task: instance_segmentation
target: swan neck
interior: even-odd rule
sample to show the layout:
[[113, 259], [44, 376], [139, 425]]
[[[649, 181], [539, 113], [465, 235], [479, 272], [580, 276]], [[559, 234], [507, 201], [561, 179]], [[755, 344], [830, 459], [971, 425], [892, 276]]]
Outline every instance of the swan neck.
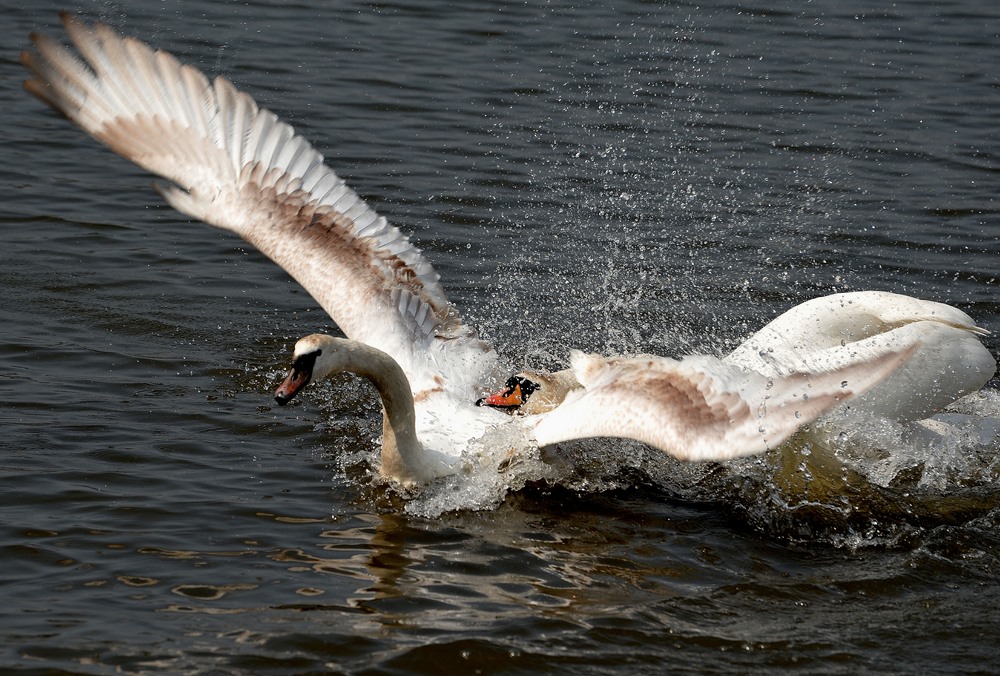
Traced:
[[356, 344], [352, 350], [351, 364], [347, 369], [369, 380], [379, 393], [383, 408], [383, 441], [381, 455], [381, 474], [406, 484], [428, 480], [437, 474], [429, 471], [415, 429], [416, 419], [413, 396], [408, 379], [399, 364], [387, 354], [375, 348], [362, 344]]

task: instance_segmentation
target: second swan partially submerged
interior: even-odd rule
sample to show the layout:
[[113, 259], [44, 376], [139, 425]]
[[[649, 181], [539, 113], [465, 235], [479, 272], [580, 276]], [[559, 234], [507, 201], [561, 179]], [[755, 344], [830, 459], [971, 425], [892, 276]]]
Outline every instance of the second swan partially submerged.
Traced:
[[[864, 395], [842, 404], [856, 413], [908, 424], [923, 421], [961, 398], [982, 388], [996, 372], [996, 360], [978, 339], [990, 333], [977, 325], [967, 314], [949, 305], [886, 292], [867, 291], [834, 294], [809, 300], [781, 314], [721, 360], [726, 364], [776, 379], [798, 373], [820, 373], [869, 360], [887, 352], [914, 348], [910, 359]], [[529, 415], [551, 410], [580, 384], [568, 370], [552, 374], [523, 372], [510, 378], [504, 391], [481, 399], [479, 403]]]

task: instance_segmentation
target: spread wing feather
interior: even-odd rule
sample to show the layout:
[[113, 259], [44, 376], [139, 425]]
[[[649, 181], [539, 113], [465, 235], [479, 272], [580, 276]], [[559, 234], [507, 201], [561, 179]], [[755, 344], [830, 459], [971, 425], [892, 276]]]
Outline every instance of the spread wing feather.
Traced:
[[540, 417], [534, 428], [534, 437], [540, 446], [589, 437], [622, 437], [644, 442], [682, 460], [722, 460], [760, 453], [779, 445], [799, 429], [832, 408], [882, 381], [912, 354], [916, 344], [897, 350], [886, 350], [861, 361], [823, 371], [769, 377], [733, 366], [711, 357], [696, 356], [677, 361], [660, 357], [610, 358], [574, 353], [573, 370], [582, 388], [571, 391], [561, 406]]
[[370, 208], [324, 161], [323, 156], [289, 126], [220, 76], [211, 83], [201, 72], [137, 40], [120, 36], [103, 24], [88, 25], [62, 13], [64, 29], [84, 60], [55, 40], [34, 33], [34, 51], [22, 53], [21, 61], [31, 74], [24, 87], [126, 159], [172, 183], [156, 187], [170, 204], [185, 214], [240, 235], [287, 271], [321, 304], [348, 337], [382, 349], [398, 361], [416, 389], [446, 381], [452, 388], [471, 388], [496, 367], [496, 356], [461, 319], [445, 295], [433, 267], [399, 230]]

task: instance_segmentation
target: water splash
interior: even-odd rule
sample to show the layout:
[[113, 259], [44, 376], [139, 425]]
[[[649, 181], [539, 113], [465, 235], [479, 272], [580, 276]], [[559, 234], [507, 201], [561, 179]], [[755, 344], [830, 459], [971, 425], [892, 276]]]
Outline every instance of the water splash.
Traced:
[[927, 529], [944, 524], [961, 524], [1000, 509], [1000, 393], [989, 389], [956, 402], [950, 410], [923, 422], [908, 424], [837, 411], [818, 422], [779, 449], [749, 461], [726, 464], [723, 477], [708, 489], [729, 497], [731, 507], [754, 527], [782, 539], [827, 543], [851, 548], [905, 544]]
[[423, 490], [406, 504], [406, 513], [428, 517], [436, 517], [447, 512], [466, 510], [474, 511], [494, 509], [511, 493], [523, 488], [528, 482], [557, 479], [555, 469], [544, 462], [538, 449], [533, 446], [527, 433], [514, 425], [493, 430], [472, 444], [471, 448], [462, 456], [459, 473], [441, 479]]

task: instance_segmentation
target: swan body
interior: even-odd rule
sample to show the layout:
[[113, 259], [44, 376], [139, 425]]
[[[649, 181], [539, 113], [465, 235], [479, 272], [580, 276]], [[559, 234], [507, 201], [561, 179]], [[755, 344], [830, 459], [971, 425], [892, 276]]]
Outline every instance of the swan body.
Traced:
[[169, 204], [185, 214], [241, 236], [295, 278], [329, 314], [348, 338], [310, 335], [296, 343], [292, 369], [275, 396], [283, 404], [311, 381], [347, 369], [372, 381], [384, 404], [381, 475], [410, 486], [458, 471], [458, 460], [473, 441], [501, 425], [517, 425], [536, 446], [593, 436], [626, 437], [642, 441], [683, 459], [725, 459], [772, 449], [807, 422], [883, 380], [918, 349], [921, 338], [873, 347], [859, 360], [807, 362], [805, 371], [790, 363], [760, 374], [738, 362], [696, 356], [679, 361], [656, 357], [610, 358], [574, 354], [572, 377], [552, 377], [566, 391], [534, 416], [510, 416], [472, 402], [500, 376], [500, 358], [463, 320], [445, 296], [433, 267], [402, 233], [373, 211], [292, 128], [220, 76], [211, 82], [200, 72], [134, 39], [122, 37], [103, 24], [87, 25], [62, 13], [63, 27], [83, 59], [56, 41], [33, 33], [34, 50], [20, 56], [31, 76], [25, 88], [122, 156], [171, 183], [156, 187]]
[[[483, 436], [490, 427], [507, 421], [507, 416], [498, 411], [472, 409], [466, 401], [458, 401], [443, 389], [424, 393], [415, 399], [405, 373], [392, 357], [378, 349], [359, 342], [315, 333], [296, 342], [291, 372], [275, 392], [276, 401], [284, 405], [307, 384], [344, 371], [349, 371], [370, 381], [377, 391], [383, 404], [383, 432], [380, 474], [407, 486], [424, 483], [455, 472], [460, 455], [456, 452], [468, 446], [470, 442]], [[441, 431], [447, 432], [443, 439]]]

